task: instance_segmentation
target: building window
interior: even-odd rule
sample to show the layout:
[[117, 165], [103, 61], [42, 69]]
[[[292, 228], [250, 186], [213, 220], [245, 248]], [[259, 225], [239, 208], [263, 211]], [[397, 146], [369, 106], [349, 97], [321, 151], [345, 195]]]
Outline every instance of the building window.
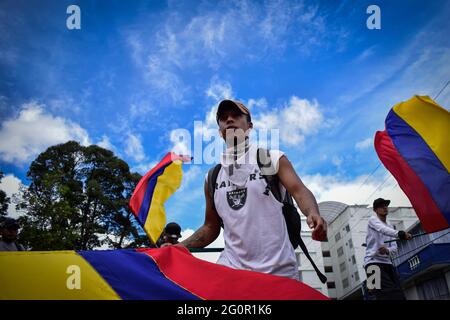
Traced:
[[359, 278], [360, 280], [359, 275], [359, 274], [360, 273], [356, 272], [354, 274], [355, 281], [358, 282], [359, 282]]
[[345, 278], [345, 280], [344, 278], [342, 282], [343, 288], [347, 288], [349, 286], [349, 282], [348, 278]]
[[332, 266], [326, 266], [325, 265], [324, 270], [326, 273], [329, 272], [333, 272], [333, 270]]
[[346, 225], [345, 230], [346, 232], [350, 232], [350, 228], [349, 225]]
[[354, 255], [352, 255], [352, 263], [355, 264], [356, 264], [356, 259]]
[[341, 273], [345, 271], [346, 270], [346, 266], [345, 262], [344, 262], [340, 264], [340, 271]]
[[335, 236], [335, 240], [336, 242], [340, 240], [341, 239], [341, 235], [339, 231]]
[[322, 253], [323, 257], [330, 257], [331, 255], [330, 256], [330, 251], [323, 251]]
[[336, 288], [335, 283], [336, 282], [327, 282], [327, 287], [328, 289], [332, 289]]
[[352, 239], [349, 239], [348, 243], [349, 247], [349, 248], [353, 248], [353, 244]]
[[339, 247], [337, 250], [338, 257], [341, 257], [344, 253], [344, 251], [342, 247]]

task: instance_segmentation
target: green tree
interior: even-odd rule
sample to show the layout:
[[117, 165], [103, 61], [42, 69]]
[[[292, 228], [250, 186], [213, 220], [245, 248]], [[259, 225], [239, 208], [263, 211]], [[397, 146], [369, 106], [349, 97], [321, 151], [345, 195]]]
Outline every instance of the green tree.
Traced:
[[67, 249], [86, 250], [91, 249], [104, 245], [111, 248], [121, 248], [133, 242], [142, 232], [134, 217], [128, 210], [129, 197], [140, 178], [139, 174], [131, 174], [127, 163], [117, 157], [110, 151], [95, 145], [84, 147], [73, 141], [69, 141], [49, 148], [38, 156], [32, 163], [26, 177], [32, 182], [22, 196], [24, 200], [18, 208], [25, 209], [26, 215], [20, 218], [22, 229], [19, 241], [34, 250], [62, 250]]
[[[0, 190], [0, 218], [6, 216], [7, 214], [8, 207], [10, 202], [10, 199], [3, 190]], [[3, 179], [4, 175], [2, 171], [0, 169], [0, 183], [2, 179]]]

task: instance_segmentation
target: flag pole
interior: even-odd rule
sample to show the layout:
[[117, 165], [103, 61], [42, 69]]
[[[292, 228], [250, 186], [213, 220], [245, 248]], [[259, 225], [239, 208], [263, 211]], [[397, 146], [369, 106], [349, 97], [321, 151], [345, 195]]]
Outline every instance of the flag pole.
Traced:
[[[449, 229], [450, 228], [446, 228], [432, 232], [428, 233], [423, 233], [412, 235], [412, 238], [418, 237], [420, 236], [432, 234], [438, 232]], [[400, 240], [404, 240], [403, 239], [397, 238], [393, 240], [386, 241], [383, 243], [389, 243]]]
[[195, 253], [204, 253], [217, 252], [221, 252], [225, 249], [223, 248], [188, 248], [189, 251]]
[[[420, 234], [412, 235], [412, 238], [410, 239], [417, 237], [430, 234], [432, 233], [422, 233]], [[385, 243], [389, 243], [400, 240], [404, 240], [403, 239], [398, 238], [391, 240], [383, 242]]]

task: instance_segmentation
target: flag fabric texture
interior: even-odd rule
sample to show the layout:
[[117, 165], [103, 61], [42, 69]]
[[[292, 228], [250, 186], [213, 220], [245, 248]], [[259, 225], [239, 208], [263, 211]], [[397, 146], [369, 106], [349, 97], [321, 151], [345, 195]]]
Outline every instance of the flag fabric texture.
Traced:
[[182, 161], [190, 161], [190, 158], [169, 152], [163, 159], [140, 180], [135, 189], [130, 199], [129, 206], [131, 210], [153, 243], [156, 243], [163, 230], [166, 223], [166, 216], [164, 204], [167, 200], [180, 186], [182, 178]]
[[328, 298], [316, 290], [298, 281], [288, 278], [244, 270], [236, 270], [196, 258], [186, 248], [171, 246], [158, 249], [87, 251], [12, 252], [0, 252], [0, 299], [47, 299], [112, 300], [116, 299], [131, 300], [327, 300]]
[[376, 132], [374, 144], [376, 151], [384, 166], [391, 172], [410, 201], [416, 213], [426, 232], [434, 232], [449, 228], [450, 222], [450, 112], [439, 105], [427, 96], [415, 96], [409, 100], [395, 105], [388, 114], [385, 121], [385, 130]]

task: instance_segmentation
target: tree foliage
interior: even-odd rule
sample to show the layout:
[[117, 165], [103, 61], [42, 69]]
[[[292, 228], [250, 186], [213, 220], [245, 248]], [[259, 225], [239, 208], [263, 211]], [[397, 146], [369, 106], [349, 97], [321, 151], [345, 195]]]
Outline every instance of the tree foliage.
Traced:
[[128, 203], [135, 186], [141, 177], [138, 173], [130, 173], [129, 167], [126, 162], [118, 158], [110, 151], [95, 145], [85, 147], [74, 141], [70, 141], [49, 148], [40, 154], [32, 163], [27, 174], [30, 184], [24, 193], [19, 208], [24, 209], [26, 213], [20, 220], [22, 228], [20, 235], [20, 242], [34, 250], [64, 250], [68, 249], [87, 250], [100, 247], [119, 248], [140, 244], [149, 245], [141, 237], [142, 231], [128, 208]]

